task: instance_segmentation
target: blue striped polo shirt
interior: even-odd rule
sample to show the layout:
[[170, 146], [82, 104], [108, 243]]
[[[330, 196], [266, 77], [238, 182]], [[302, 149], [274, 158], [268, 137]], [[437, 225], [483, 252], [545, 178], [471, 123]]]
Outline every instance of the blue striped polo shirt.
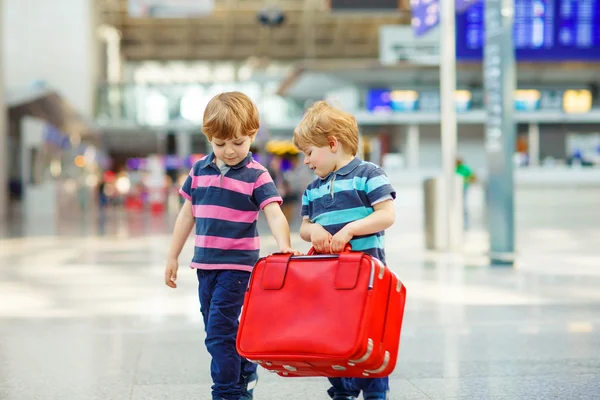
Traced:
[[[302, 196], [302, 204], [301, 215], [308, 218], [312, 222], [322, 225], [330, 234], [334, 235], [348, 223], [367, 217], [374, 212], [373, 205], [384, 199], [395, 199], [396, 193], [383, 170], [372, 163], [363, 161], [356, 157], [347, 165], [324, 178], [318, 178], [309, 185]], [[353, 250], [362, 251], [375, 257], [385, 263], [384, 230], [373, 234], [353, 237], [350, 242]]]
[[194, 257], [191, 263], [191, 268], [214, 270], [227, 269], [251, 271], [259, 256], [260, 243], [257, 228], [258, 212], [273, 201], [281, 204], [282, 200], [270, 175], [264, 167], [253, 159], [251, 153], [240, 163], [231, 167], [223, 174], [216, 164], [214, 152], [195, 163], [180, 191], [181, 195], [191, 202], [196, 228]]

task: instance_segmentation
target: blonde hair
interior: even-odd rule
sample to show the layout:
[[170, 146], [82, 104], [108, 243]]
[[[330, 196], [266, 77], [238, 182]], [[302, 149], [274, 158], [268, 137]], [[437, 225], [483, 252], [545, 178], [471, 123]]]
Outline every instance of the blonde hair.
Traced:
[[240, 92], [224, 92], [213, 97], [208, 104], [204, 112], [202, 131], [210, 142], [214, 138], [222, 140], [227, 140], [232, 139], [239, 135], [244, 136], [255, 136], [259, 128], [259, 115], [257, 107], [248, 96]]
[[302, 120], [294, 131], [293, 138], [294, 145], [301, 150], [311, 145], [319, 147], [324, 147], [329, 145], [329, 137], [335, 137], [342, 145], [345, 151], [350, 153], [355, 156], [358, 150], [358, 126], [355, 117], [350, 114], [335, 108], [324, 101], [318, 101], [311, 106], [306, 112]]

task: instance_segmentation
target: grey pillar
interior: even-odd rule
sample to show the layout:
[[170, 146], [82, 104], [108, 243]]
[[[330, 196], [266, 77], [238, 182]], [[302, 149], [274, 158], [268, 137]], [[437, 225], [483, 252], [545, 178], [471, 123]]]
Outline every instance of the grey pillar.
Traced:
[[484, 89], [487, 100], [486, 145], [489, 173], [487, 204], [490, 245], [490, 259], [492, 265], [512, 265], [514, 261], [514, 200], [513, 159], [516, 130], [513, 112], [513, 96], [516, 85], [515, 64], [515, 53], [513, 41], [514, 0], [486, 0], [485, 5], [485, 15], [484, 78]]
[[[3, 55], [3, 47], [0, 41], [0, 221], [6, 220], [8, 213], [8, 198], [9, 194], [8, 187], [8, 171], [9, 167], [7, 145], [8, 127], [6, 115], [7, 115], [4, 99], [4, 75], [2, 53]], [[0, 0], [0, 28], [3, 28], [3, 1]]]
[[183, 158], [189, 156], [192, 152], [192, 146], [191, 133], [186, 131], [182, 131], [177, 133], [176, 138], [176, 148], [178, 157]]
[[157, 142], [156, 154], [161, 155], [166, 155], [166, 145], [167, 145], [166, 141], [167, 133], [163, 131], [156, 131], [155, 134], [156, 134]]
[[536, 123], [529, 123], [528, 140], [529, 165], [530, 166], [539, 166], [540, 160], [540, 155], [539, 151], [540, 145], [540, 134], [539, 125]]
[[419, 169], [419, 137], [420, 133], [419, 129], [419, 125], [409, 125], [406, 129], [406, 143], [405, 147], [406, 165], [408, 169]]

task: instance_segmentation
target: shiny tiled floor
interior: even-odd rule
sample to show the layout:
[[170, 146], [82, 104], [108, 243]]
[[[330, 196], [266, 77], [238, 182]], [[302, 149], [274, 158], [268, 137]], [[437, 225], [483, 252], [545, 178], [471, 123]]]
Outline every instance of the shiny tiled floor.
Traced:
[[[481, 207], [475, 192], [472, 201], [474, 229], [468, 233], [464, 253], [451, 255], [425, 252], [422, 245], [420, 194], [416, 188], [399, 188], [398, 220], [387, 236], [389, 261], [409, 289], [398, 368], [391, 377], [391, 399], [600, 399], [600, 189], [552, 189], [520, 190], [517, 197], [518, 265], [515, 269], [487, 267], [485, 257], [485, 235], [481, 229]], [[0, 301], [0, 400], [33, 400], [210, 399], [209, 359], [203, 345], [204, 335], [196, 297], [195, 275], [183, 265], [177, 290], [169, 289], [161, 282], [172, 217], [111, 213], [101, 225], [95, 216], [59, 222], [12, 223], [0, 232]], [[326, 399], [324, 379], [284, 379], [262, 372], [255, 399]], [[263, 235], [264, 252], [273, 250], [273, 240]], [[186, 261], [192, 252], [189, 245], [180, 259]], [[303, 249], [308, 248], [295, 234], [294, 241]]]

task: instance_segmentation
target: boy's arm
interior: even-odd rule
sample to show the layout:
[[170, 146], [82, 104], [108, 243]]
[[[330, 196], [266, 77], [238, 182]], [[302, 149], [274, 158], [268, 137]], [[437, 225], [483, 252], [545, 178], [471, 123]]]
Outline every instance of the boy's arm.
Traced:
[[392, 226], [395, 220], [395, 212], [393, 200], [391, 199], [373, 205], [374, 212], [370, 215], [364, 218], [352, 222], [348, 224], [334, 235], [331, 242], [331, 251], [334, 253], [342, 252], [345, 246], [354, 236], [367, 235], [382, 231]]
[[264, 210], [267, 221], [273, 236], [277, 242], [280, 252], [299, 254], [301, 253], [291, 248], [291, 244], [289, 224], [278, 203], [276, 202], [271, 202], [264, 207]]
[[300, 229], [299, 234], [302, 239], [307, 242], [311, 242], [311, 236], [312, 230], [315, 225], [315, 224], [311, 222], [308, 218], [304, 218], [301, 225]]
[[192, 211], [192, 205], [190, 201], [186, 200], [181, 209], [177, 217], [172, 238], [167, 257], [167, 265], [165, 271], [165, 284], [173, 288], [177, 287], [176, 283], [178, 266], [178, 258], [185, 243], [194, 225], [194, 219]]
[[314, 248], [317, 253], [331, 253], [331, 243], [332, 235], [319, 224], [311, 222], [308, 218], [304, 218], [302, 224], [300, 228], [300, 236], [304, 241], [311, 242]]

